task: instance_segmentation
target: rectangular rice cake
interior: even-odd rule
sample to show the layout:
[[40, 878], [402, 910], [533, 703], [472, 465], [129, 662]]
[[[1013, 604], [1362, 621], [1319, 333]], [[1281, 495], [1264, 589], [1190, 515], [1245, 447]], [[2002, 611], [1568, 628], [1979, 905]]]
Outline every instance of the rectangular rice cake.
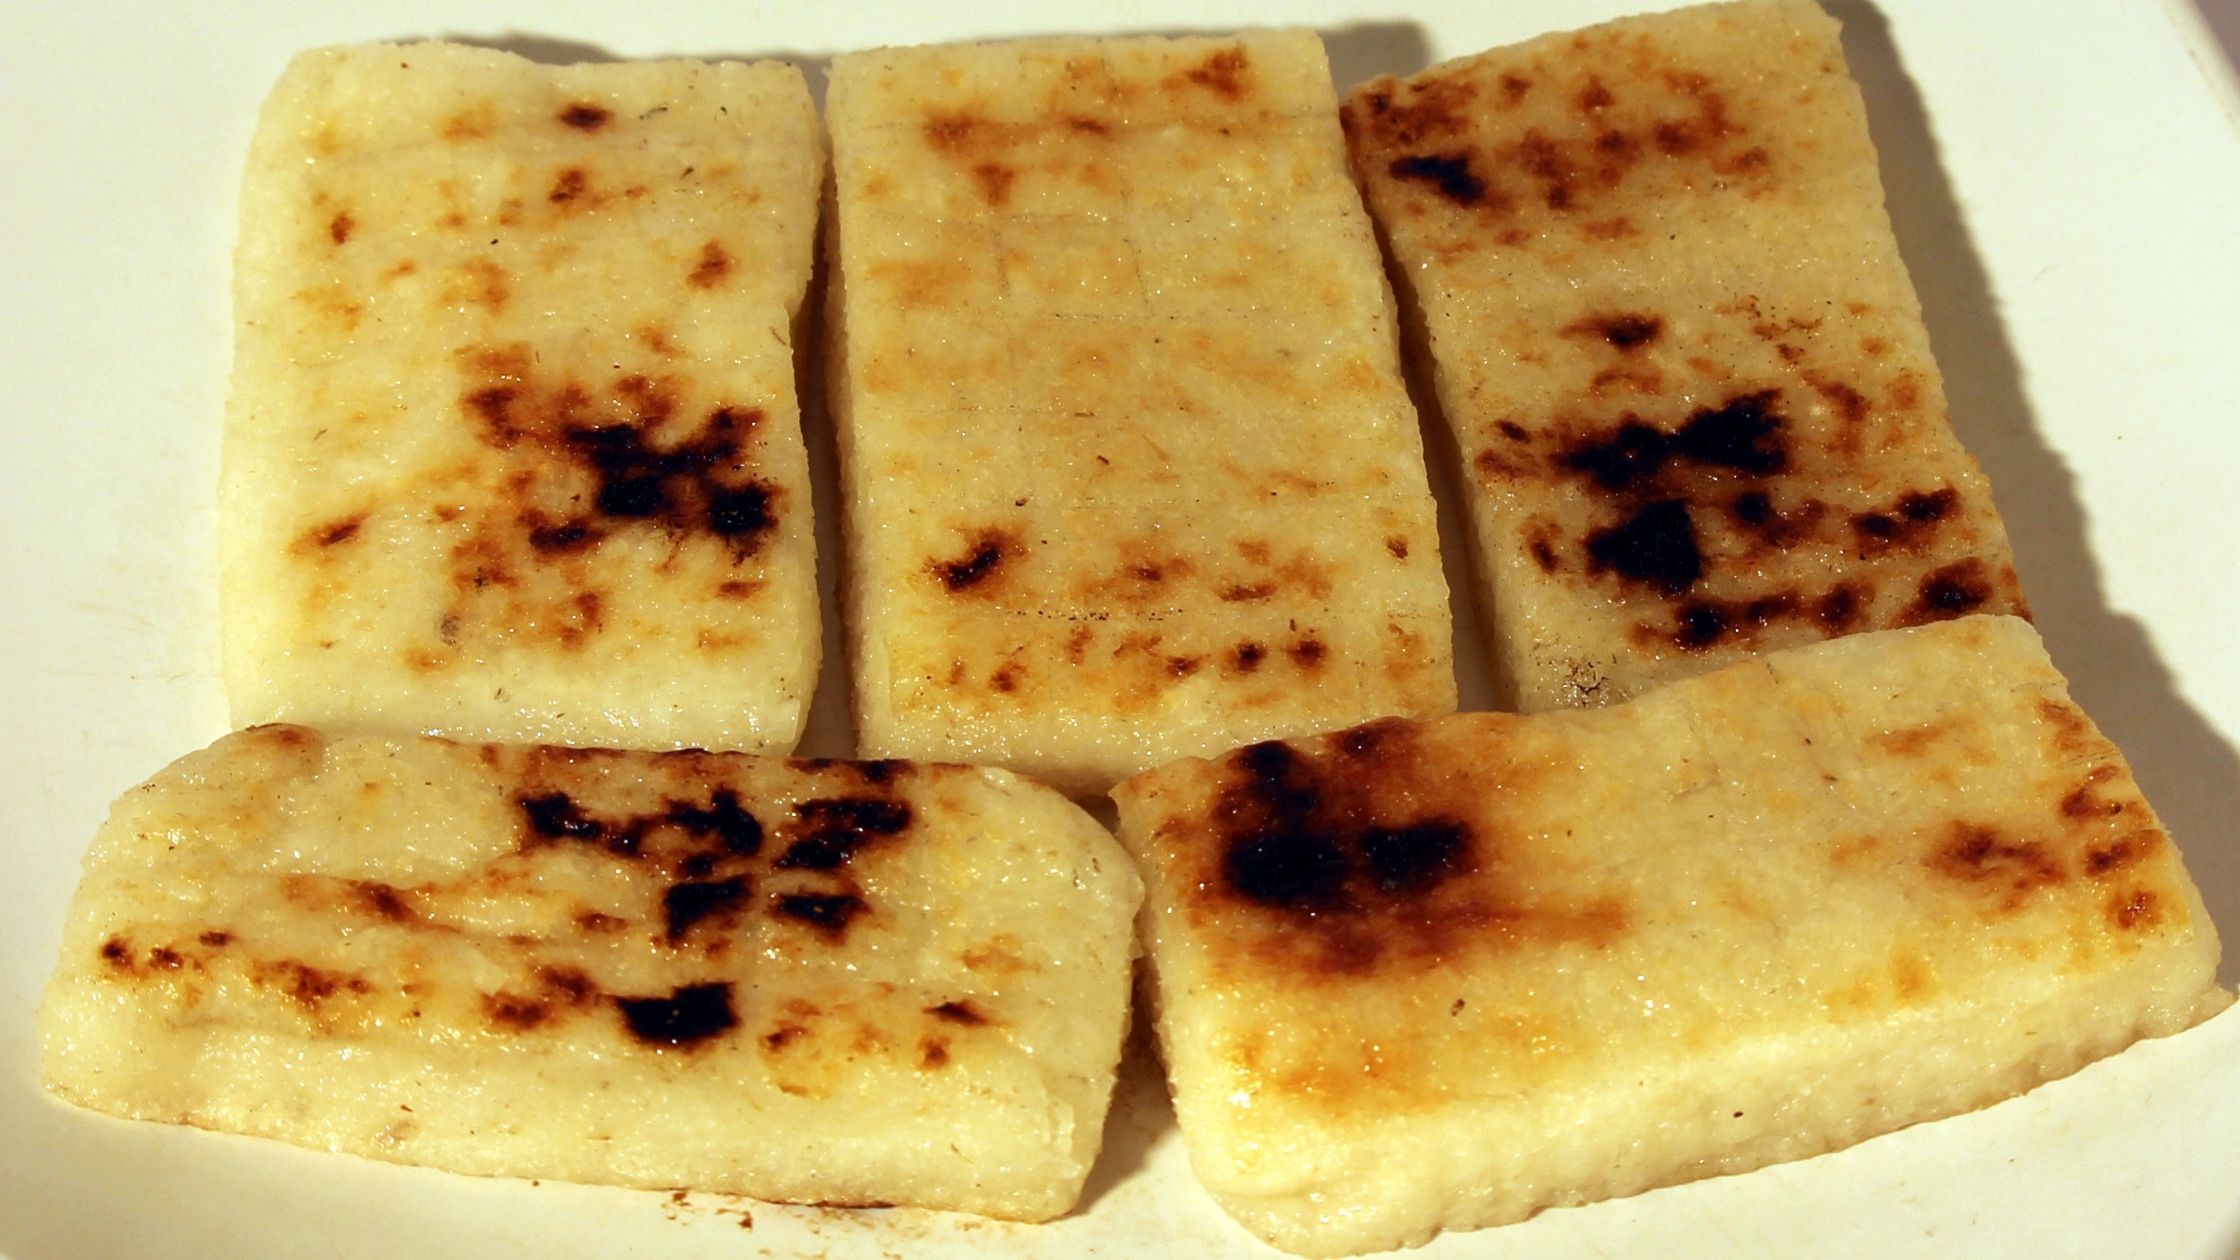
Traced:
[[276, 720], [567, 744], [789, 751], [799, 737], [820, 654], [811, 511], [794, 382], [793, 322], [808, 284], [824, 155], [803, 76], [791, 66], [671, 62], [551, 67], [492, 50], [429, 43], [314, 50], [291, 64], [266, 105], [247, 166], [236, 268], [236, 359], [227, 419], [220, 525], [225, 676], [237, 724]]
[[1344, 106], [1353, 163], [1425, 335], [1441, 407], [1457, 439], [1497, 680], [1519, 709], [1601, 704], [1762, 651], [1853, 631], [1918, 624], [1970, 612], [2024, 612], [2006, 535], [1980, 470], [1952, 433], [1940, 374], [1888, 219], [1861, 98], [1845, 69], [1836, 23], [1807, 0], [1771, 0], [1679, 10], [1545, 38], [1355, 89]]
[[2220, 1010], [2217, 936], [2172, 844], [2116, 751], [2073, 704], [2027, 623], [2011, 617], [1973, 617], [1791, 649], [1679, 683], [1617, 708], [1386, 722], [1164, 767], [1118, 788], [1122, 837], [1147, 872], [1144, 920], [1160, 1033], [1182, 1132], [1198, 1176], [1227, 1211], [1278, 1247], [1323, 1256], [1420, 1243], [1436, 1230], [1508, 1223], [1536, 1211], [1821, 1153], [1900, 1127], [1990, 1104]]
[[1311, 32], [1210, 39], [1073, 39], [885, 50], [837, 58], [828, 102], [837, 184], [836, 257], [828, 316], [830, 391], [842, 455], [856, 714], [867, 752], [999, 762], [1082, 792], [1180, 755], [1399, 713], [1426, 715], [1454, 707], [1450, 618], [1417, 422], [1400, 374], [1393, 305], [1369, 222], [1348, 176], [1326, 60]]
[[187, 757], [124, 797], [90, 851], [41, 1017], [47, 1087], [80, 1106], [464, 1172], [695, 1189], [798, 1202], [907, 1204], [1037, 1220], [1068, 1210], [1097, 1151], [1127, 1014], [1138, 878], [1110, 836], [1071, 802], [1005, 772], [893, 762], [784, 761], [737, 754], [623, 752], [349, 736], [267, 725]]

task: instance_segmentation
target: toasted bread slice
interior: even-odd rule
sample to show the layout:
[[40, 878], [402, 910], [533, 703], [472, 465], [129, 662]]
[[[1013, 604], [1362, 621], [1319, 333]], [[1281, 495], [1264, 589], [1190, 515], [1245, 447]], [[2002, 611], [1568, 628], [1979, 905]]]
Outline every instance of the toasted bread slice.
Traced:
[[1266, 33], [1227, 39], [1058, 40], [887, 50], [836, 59], [829, 102], [837, 186], [836, 251], [829, 315], [831, 398], [842, 454], [856, 713], [867, 752], [998, 762], [1081, 792], [1181, 755], [1392, 714], [1444, 713], [1455, 705], [1450, 619], [1420, 438], [1400, 373], [1393, 307], [1368, 220], [1350, 183], [1323, 51], [1311, 33]]
[[47, 1086], [71, 1102], [120, 1115], [225, 1130], [463, 1172], [700, 1189], [799, 1202], [909, 1204], [1041, 1220], [1070, 1207], [1098, 1147], [1127, 1012], [1138, 879], [1108, 833], [1057, 794], [1000, 771], [886, 762], [788, 761], [703, 752], [635, 753], [341, 736], [271, 725], [228, 737], [128, 793], [91, 849], [41, 1016]]
[[311, 51], [293, 62], [267, 103], [247, 166], [236, 277], [236, 360], [227, 420], [220, 526], [226, 683], [237, 723], [291, 720], [342, 727], [591, 745], [791, 750], [801, 731], [820, 649], [809, 494], [794, 385], [792, 323], [807, 288], [824, 156], [805, 81], [792, 66], [674, 62], [552, 67], [486, 49], [413, 43]]
[[1807, 0], [1774, 0], [1688, 9], [1552, 36], [1354, 90], [1344, 108], [1355, 169], [1421, 320], [1441, 406], [1458, 442], [1497, 679], [1517, 708], [1608, 703], [1754, 653], [1848, 632], [1917, 624], [1971, 612], [2025, 612], [2006, 535], [1979, 467], [1957, 442], [1917, 301], [1889, 224], [1859, 91], [1847, 75], [1835, 23]]
[[2027, 623], [2011, 617], [1974, 617], [1795, 648], [1677, 683], [1618, 708], [1385, 722], [1159, 769], [1118, 788], [1123, 839], [1147, 870], [1145, 920], [1163, 1050], [1191, 1163], [1217, 1201], [1272, 1244], [1322, 1256], [1420, 1243], [1436, 1230], [1512, 1222], [1546, 1205], [1577, 1203], [1805, 1156], [2010, 1097], [2146, 1037], [2176, 1032], [2220, 1009], [2217, 936], [2172, 844], [2116, 751], [2073, 704]]

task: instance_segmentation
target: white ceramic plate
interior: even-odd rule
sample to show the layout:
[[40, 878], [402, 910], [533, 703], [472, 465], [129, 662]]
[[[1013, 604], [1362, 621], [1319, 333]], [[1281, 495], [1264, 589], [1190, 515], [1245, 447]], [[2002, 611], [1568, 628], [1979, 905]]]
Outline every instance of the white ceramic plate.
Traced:
[[[1308, 23], [1324, 31], [1342, 84], [1625, 12], [1628, 0], [1514, 0], [1378, 12], [1357, 4], [1122, 0], [1100, 6], [692, 2], [662, 12], [579, 0], [415, 0], [384, 7], [28, 3], [11, 5], [0, 50], [0, 309], [8, 367], [0, 373], [0, 847], [0, 1252], [20, 1260], [92, 1257], [1156, 1255], [1268, 1255], [1212, 1209], [1190, 1180], [1156, 1074], [1135, 1060], [1082, 1211], [1049, 1227], [1006, 1226], [929, 1213], [820, 1211], [584, 1187], [477, 1180], [76, 1113], [38, 1093], [32, 1015], [83, 849], [111, 798], [226, 727], [216, 667], [212, 508], [228, 340], [227, 288], [236, 181], [258, 102], [291, 53], [320, 43], [442, 35], [500, 44], [549, 60], [666, 55], [823, 57], [859, 46], [1056, 31], [1140, 32]], [[2240, 346], [2240, 100], [2227, 62], [2183, 0], [2072, 0], [2059, 6], [1836, 0], [1883, 158], [1898, 234], [1922, 295], [1961, 434], [1992, 475], [2042, 631], [2081, 701], [2129, 754], [2228, 932], [2240, 932], [2240, 851], [2228, 819], [2240, 804], [2240, 550]], [[2142, 1046], [2016, 1101], [1817, 1159], [1442, 1239], [1425, 1256], [2232, 1257], [2240, 1253], [2240, 1009], [2182, 1036]]]

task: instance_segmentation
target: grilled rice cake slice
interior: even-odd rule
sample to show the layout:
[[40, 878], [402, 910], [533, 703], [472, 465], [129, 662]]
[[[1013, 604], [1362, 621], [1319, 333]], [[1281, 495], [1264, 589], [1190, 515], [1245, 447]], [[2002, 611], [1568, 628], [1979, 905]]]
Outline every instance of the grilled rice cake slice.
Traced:
[[2071, 702], [2028, 624], [2011, 617], [1975, 617], [1796, 648], [1679, 683], [1618, 708], [1387, 722], [1165, 767], [1119, 787], [1122, 836], [1148, 874], [1144, 922], [1163, 1049], [1192, 1166], [1217, 1201], [1274, 1245], [1321, 1256], [1419, 1243], [1436, 1230], [1511, 1222], [1535, 1211], [1820, 1153], [1902, 1126], [1990, 1104], [2220, 1009], [2217, 937], [2178, 855], [2116, 751]]
[[1972, 612], [2025, 612], [2006, 535], [1982, 473], [1952, 433], [1941, 379], [1886, 212], [1861, 98], [1845, 67], [1834, 22], [1805, 0], [1693, 8], [1550, 37], [1356, 89], [1344, 107], [1355, 171], [1398, 265], [1432, 361], [1438, 399], [1458, 442], [1495, 671], [1517, 708], [1601, 704], [1762, 651], [1855, 631], [1912, 625]]
[[247, 166], [236, 280], [237, 335], [220, 507], [226, 681], [235, 717], [553, 743], [787, 751], [797, 742], [820, 649], [810, 504], [794, 382], [792, 323], [806, 293], [823, 160], [822, 138], [801, 74], [791, 66], [668, 62], [550, 68], [499, 52], [436, 43], [315, 50], [291, 64], [266, 106]]
[[1098, 1147], [1126, 1017], [1139, 880], [1109, 834], [1058, 794], [1001, 771], [892, 762], [790, 761], [739, 754], [623, 752], [349, 736], [272, 725], [236, 734], [177, 763], [123, 798], [91, 850], [41, 1017], [47, 1087], [80, 1106], [465, 1172], [700, 1189], [800, 1202], [908, 1204], [1038, 1220], [1069, 1209]]
[[1450, 619], [1418, 429], [1399, 369], [1394, 309], [1368, 219], [1350, 182], [1320, 41], [1300, 32], [1189, 39], [1070, 39], [886, 50], [837, 58], [828, 99], [837, 186], [836, 253], [828, 312], [830, 395], [841, 447], [857, 728], [867, 752], [998, 762], [1081, 792], [1182, 755], [1388, 715], [1448, 712], [1455, 704]]

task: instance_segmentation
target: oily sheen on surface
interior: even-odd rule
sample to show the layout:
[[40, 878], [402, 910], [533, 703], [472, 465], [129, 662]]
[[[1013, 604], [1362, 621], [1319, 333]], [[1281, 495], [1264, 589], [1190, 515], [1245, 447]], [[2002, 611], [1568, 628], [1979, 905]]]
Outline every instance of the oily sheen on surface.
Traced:
[[1448, 712], [1455, 704], [1450, 619], [1417, 423], [1400, 374], [1393, 307], [1369, 223], [1348, 177], [1327, 65], [1316, 37], [1302, 31], [1213, 39], [1076, 39], [880, 50], [835, 59], [829, 105], [838, 199], [827, 369], [842, 460], [856, 713], [867, 752], [1004, 763], [1072, 791], [1100, 791], [1126, 773], [1274, 734], [1326, 729], [1384, 714]]
[[1328, 1256], [1420, 1243], [1438, 1230], [1510, 1223], [1535, 1211], [1805, 1156], [2010, 1097], [2132, 1043], [2186, 1028], [2230, 1001], [2214, 984], [2218, 939], [2175, 849], [2116, 751], [2074, 705], [2025, 621], [1972, 617], [1791, 649], [1674, 684], [1612, 709], [1399, 720], [1172, 765], [1120, 785], [1121, 836], [1147, 872], [1144, 920], [1162, 1047], [1192, 1168], [1226, 1210], [1272, 1244]]
[[785, 761], [734, 754], [613, 752], [322, 735], [301, 726], [267, 726], [230, 736], [126, 794], [91, 849], [40, 1019], [48, 1088], [81, 1106], [465, 1172], [700, 1189], [799, 1202], [908, 1204], [1040, 1220], [1071, 1207], [1098, 1147], [1126, 1015], [1139, 881], [1107, 832], [1057, 794], [1000, 771], [889, 762]]
[[575, 744], [789, 751], [799, 737], [820, 649], [809, 492], [794, 386], [793, 320], [809, 283], [823, 143], [802, 75], [791, 66], [672, 62], [550, 67], [495, 51], [432, 43], [314, 50], [293, 62], [266, 104], [244, 178], [235, 292], [238, 326], [219, 509], [225, 673], [235, 719]]
[[1353, 90], [1344, 107], [1353, 163], [1416, 314], [1444, 414], [1458, 441], [1493, 665], [1517, 708], [1602, 704], [1763, 651], [1838, 634], [2025, 607], [1987, 482], [1951, 430], [1942, 382], [1887, 215], [1860, 94], [1846, 72], [1835, 23], [1807, 0], [1757, 0], [1646, 16], [1529, 42]]

